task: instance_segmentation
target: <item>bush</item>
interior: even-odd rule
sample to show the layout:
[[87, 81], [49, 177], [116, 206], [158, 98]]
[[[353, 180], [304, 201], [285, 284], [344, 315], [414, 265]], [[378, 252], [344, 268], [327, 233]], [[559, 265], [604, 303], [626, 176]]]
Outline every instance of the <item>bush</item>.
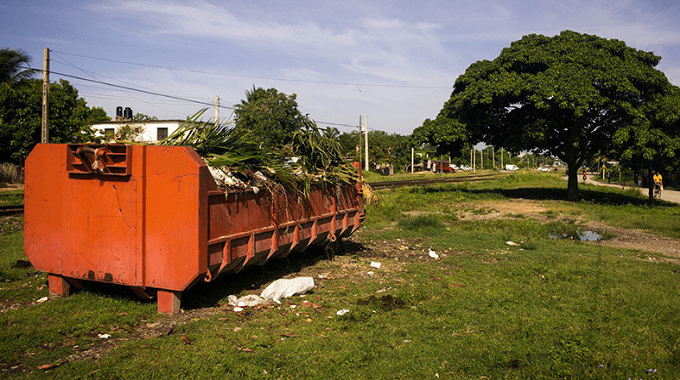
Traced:
[[17, 165], [10, 163], [0, 163], [0, 183], [19, 183], [21, 180], [21, 168]]

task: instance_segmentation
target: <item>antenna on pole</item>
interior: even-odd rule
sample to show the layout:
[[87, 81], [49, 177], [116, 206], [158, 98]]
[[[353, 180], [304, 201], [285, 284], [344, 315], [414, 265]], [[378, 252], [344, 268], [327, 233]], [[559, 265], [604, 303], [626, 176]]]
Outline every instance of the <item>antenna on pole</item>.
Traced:
[[49, 121], [49, 52], [50, 52], [49, 48], [44, 48], [44, 58], [43, 81], [43, 88], [42, 111], [41, 134], [41, 143], [49, 143], [49, 127], [48, 129]]

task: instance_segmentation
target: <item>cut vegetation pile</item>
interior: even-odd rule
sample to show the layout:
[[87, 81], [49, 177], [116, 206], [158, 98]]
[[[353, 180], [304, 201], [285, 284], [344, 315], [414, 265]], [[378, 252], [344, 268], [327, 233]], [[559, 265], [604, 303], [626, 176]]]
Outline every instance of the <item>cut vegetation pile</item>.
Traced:
[[356, 168], [344, 161], [340, 144], [334, 139], [325, 135], [311, 119], [305, 118], [304, 127], [294, 132], [291, 143], [276, 149], [263, 147], [255, 137], [246, 130], [232, 128], [224, 124], [199, 121], [205, 109], [190, 118], [168, 137], [157, 144], [169, 146], [192, 146], [209, 166], [214, 177], [220, 186], [231, 189], [245, 188], [264, 189], [271, 192], [292, 191], [307, 195], [313, 188], [356, 183], [357, 179]]

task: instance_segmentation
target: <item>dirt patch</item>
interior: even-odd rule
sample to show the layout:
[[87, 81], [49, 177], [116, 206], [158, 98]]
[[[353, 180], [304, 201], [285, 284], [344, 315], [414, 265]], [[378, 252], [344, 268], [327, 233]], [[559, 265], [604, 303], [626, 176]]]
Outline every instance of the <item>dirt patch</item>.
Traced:
[[609, 226], [601, 222], [590, 221], [584, 224], [584, 227], [599, 232], [606, 230], [616, 235], [616, 237], [595, 243], [599, 244], [621, 248], [640, 250], [677, 257], [680, 258], [680, 241], [672, 238], [654, 235], [640, 230], [632, 229], [627, 229]]
[[479, 202], [472, 204], [461, 203], [458, 214], [461, 219], [466, 220], [481, 221], [494, 219], [518, 217], [530, 217], [540, 219], [546, 218], [541, 214], [549, 210], [539, 202], [523, 199], [514, 199], [516, 200], [503, 202], [493, 201]]
[[4, 192], [20, 190], [23, 190], [24, 186], [23, 184], [7, 184], [6, 187], [0, 187], [0, 193]]
[[[555, 213], [550, 217], [551, 208], [543, 202], [524, 199], [514, 199], [510, 201], [494, 201], [480, 202], [468, 204], [464, 203], [460, 204], [457, 213], [461, 220], [470, 220], [474, 221], [485, 220], [519, 218], [529, 218], [544, 222], [552, 220], [565, 220], [578, 223], [580, 229], [595, 231], [602, 234], [605, 230], [616, 236], [609, 239], [592, 243], [621, 248], [639, 250], [676, 257], [679, 259], [662, 259], [666, 261], [680, 262], [680, 240], [651, 234], [640, 230], [615, 227], [596, 221], [582, 221], [577, 217], [566, 217]], [[399, 249], [399, 242], [383, 242], [388, 246]], [[663, 260], [657, 258], [654, 260]]]

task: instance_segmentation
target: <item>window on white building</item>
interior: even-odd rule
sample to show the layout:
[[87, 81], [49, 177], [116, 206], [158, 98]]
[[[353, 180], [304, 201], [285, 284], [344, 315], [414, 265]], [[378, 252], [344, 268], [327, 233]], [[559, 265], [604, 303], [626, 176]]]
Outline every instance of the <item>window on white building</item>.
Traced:
[[166, 139], [168, 136], [168, 128], [166, 127], [161, 127], [157, 128], [157, 141], [160, 141]]

